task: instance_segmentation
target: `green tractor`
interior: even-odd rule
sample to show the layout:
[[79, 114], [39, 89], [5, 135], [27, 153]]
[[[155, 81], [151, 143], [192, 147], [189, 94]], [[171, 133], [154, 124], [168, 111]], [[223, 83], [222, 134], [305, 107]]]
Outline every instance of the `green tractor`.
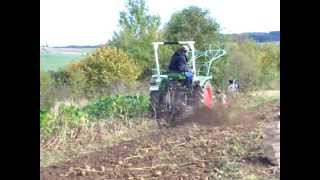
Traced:
[[[211, 83], [212, 79], [212, 75], [211, 68], [212, 64], [226, 54], [225, 50], [220, 49], [201, 51], [196, 51], [194, 47], [194, 41], [179, 41], [177, 42], [153, 42], [154, 52], [156, 67], [153, 71], [150, 83], [150, 105], [153, 117], [156, 119], [160, 129], [162, 126], [161, 121], [164, 120], [167, 126], [175, 125], [177, 121], [185, 119], [201, 108], [212, 109], [214, 105], [213, 87]], [[188, 63], [189, 68], [192, 69], [193, 75], [192, 87], [187, 87], [185, 83], [186, 81], [186, 76], [182, 73], [175, 73], [165, 70], [161, 70], [160, 68], [158, 56], [158, 50], [160, 45], [181, 45], [188, 46], [190, 50], [187, 54], [188, 59], [191, 59]]]

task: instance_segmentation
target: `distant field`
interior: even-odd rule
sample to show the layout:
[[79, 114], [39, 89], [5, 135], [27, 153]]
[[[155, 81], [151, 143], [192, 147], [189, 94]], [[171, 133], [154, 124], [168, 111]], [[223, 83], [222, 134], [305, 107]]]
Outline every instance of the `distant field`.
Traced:
[[50, 70], [55, 71], [59, 69], [60, 68], [62, 68], [71, 62], [74, 61], [80, 60], [80, 59], [85, 57], [87, 52], [88, 53], [94, 51], [94, 49], [69, 49], [63, 48], [65, 49], [59, 48], [49, 48], [45, 49], [40, 49], [40, 70], [43, 71], [48, 71]]

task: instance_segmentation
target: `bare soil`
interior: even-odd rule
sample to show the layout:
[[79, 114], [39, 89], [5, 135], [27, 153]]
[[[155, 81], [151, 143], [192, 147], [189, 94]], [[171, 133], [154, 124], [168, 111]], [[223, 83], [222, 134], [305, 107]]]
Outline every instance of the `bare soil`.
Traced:
[[240, 110], [236, 116], [236, 121], [231, 121], [228, 117], [226, 110], [218, 110], [207, 112], [199, 112], [187, 120], [173, 128], [163, 129], [155, 133], [146, 134], [133, 140], [122, 142], [114, 146], [110, 147], [91, 153], [85, 155], [79, 158], [49, 166], [40, 168], [40, 176], [42, 180], [66, 179], [75, 180], [134, 179], [229, 179], [279, 179], [278, 175], [273, 171], [273, 167], [261, 153], [260, 142], [261, 144], [260, 128], [261, 124], [274, 116], [279, 109], [278, 103], [271, 102], [251, 111]]

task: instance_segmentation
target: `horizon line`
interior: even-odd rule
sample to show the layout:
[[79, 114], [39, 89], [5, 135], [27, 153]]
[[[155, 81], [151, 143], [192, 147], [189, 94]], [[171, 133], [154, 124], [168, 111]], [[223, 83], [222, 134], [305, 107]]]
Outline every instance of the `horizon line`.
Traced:
[[[45, 42], [45, 45], [40, 45], [40, 47], [45, 48], [43, 47], [59, 48], [73, 46], [89, 46], [94, 47], [101, 46], [107, 44], [107, 41], [106, 43], [94, 44], [84, 44], [86, 45], [77, 44], [61, 45], [49, 46], [48, 44], [50, 43]], [[255, 31], [249, 32], [233, 33], [222, 33], [220, 34], [229, 35], [241, 34], [252, 33], [267, 33], [276, 32], [280, 32], [280, 30], [273, 30], [271, 31]]]

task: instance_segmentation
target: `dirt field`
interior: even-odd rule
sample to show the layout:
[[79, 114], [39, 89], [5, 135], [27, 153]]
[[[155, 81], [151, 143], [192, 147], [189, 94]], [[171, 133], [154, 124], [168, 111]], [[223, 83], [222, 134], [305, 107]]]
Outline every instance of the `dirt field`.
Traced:
[[279, 170], [270, 164], [268, 160], [264, 157], [261, 148], [262, 137], [261, 132], [261, 127], [266, 120], [272, 118], [279, 110], [279, 101], [273, 101], [253, 109], [233, 111], [233, 114], [226, 112], [222, 113], [211, 112], [206, 114], [202, 112], [189, 119], [189, 121], [174, 128], [167, 129], [163, 129], [154, 133], [146, 134], [133, 140], [121, 142], [120, 144], [91, 153], [70, 161], [63, 162], [40, 169], [41, 180], [66, 179], [93, 180], [114, 179], [196, 179], [246, 179], [250, 180], [259, 179], [279, 179]]

